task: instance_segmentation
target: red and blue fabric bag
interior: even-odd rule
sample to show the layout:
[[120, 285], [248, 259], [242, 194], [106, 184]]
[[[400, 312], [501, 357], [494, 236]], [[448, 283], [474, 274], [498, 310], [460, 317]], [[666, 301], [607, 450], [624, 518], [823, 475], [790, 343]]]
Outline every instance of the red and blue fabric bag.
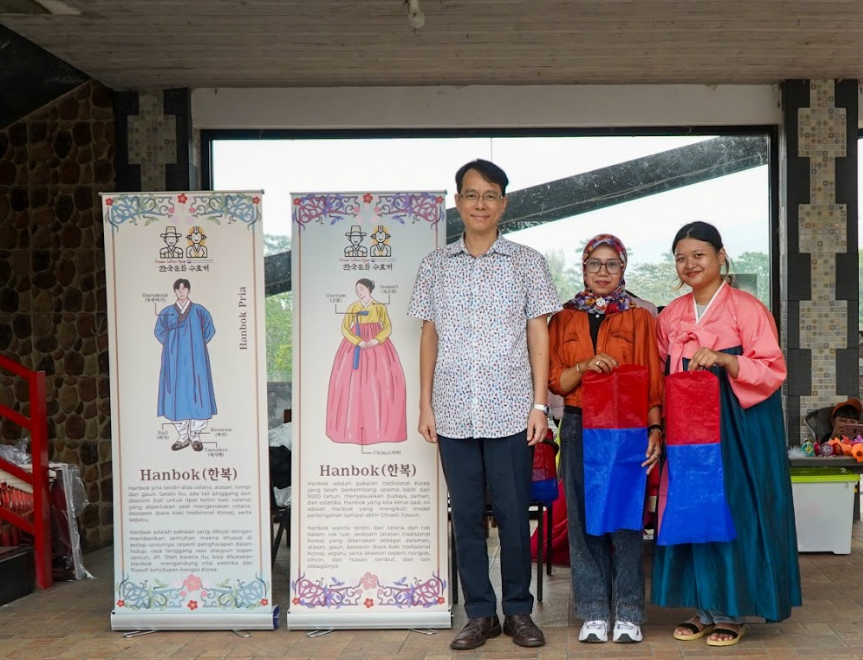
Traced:
[[721, 429], [720, 386], [718, 378], [710, 371], [677, 372], [665, 378], [665, 426], [666, 462], [661, 481], [659, 507], [657, 544], [664, 545], [731, 541], [737, 536], [726, 497], [721, 450]]
[[598, 536], [623, 529], [642, 530], [646, 475], [645, 469], [640, 465], [644, 462], [648, 443], [647, 421], [648, 373], [646, 367], [635, 365], [622, 365], [609, 374], [600, 374], [590, 371], [582, 376], [583, 438], [586, 530], [589, 535]]
[[556, 458], [559, 447], [555, 441], [553, 431], [549, 429], [545, 439], [534, 446], [533, 470], [530, 497], [532, 502], [541, 501], [547, 505], [558, 499], [558, 484]]

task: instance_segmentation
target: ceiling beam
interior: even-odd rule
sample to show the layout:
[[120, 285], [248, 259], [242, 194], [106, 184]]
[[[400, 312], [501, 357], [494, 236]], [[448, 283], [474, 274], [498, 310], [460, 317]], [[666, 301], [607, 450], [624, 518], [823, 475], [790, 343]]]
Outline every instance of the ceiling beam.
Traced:
[[[512, 192], [508, 196], [507, 210], [499, 225], [501, 233], [508, 233], [549, 222], [563, 219], [687, 186], [766, 164], [768, 160], [768, 141], [766, 136], [724, 136], [662, 152]], [[456, 208], [448, 208], [447, 213], [447, 242], [453, 242], [461, 236], [463, 226]]]
[[0, 24], [0, 128], [6, 127], [89, 80], [88, 76], [40, 47]]

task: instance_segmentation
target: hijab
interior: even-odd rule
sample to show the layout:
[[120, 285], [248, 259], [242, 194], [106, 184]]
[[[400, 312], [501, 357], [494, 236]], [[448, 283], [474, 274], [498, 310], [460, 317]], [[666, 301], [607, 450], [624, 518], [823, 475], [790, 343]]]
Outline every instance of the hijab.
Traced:
[[[579, 292], [563, 306], [568, 309], [574, 309], [598, 315], [607, 315], [621, 312], [637, 306], [632, 297], [625, 290], [625, 284], [624, 275], [627, 263], [627, 251], [621, 240], [610, 234], [599, 234], [588, 241], [584, 249], [582, 260], [583, 275], [585, 283], [583, 290]], [[592, 291], [587, 284], [587, 267], [586, 263], [591, 253], [602, 245], [607, 245], [614, 249], [622, 263], [621, 267], [620, 280], [616, 288], [608, 294], [601, 296]]]

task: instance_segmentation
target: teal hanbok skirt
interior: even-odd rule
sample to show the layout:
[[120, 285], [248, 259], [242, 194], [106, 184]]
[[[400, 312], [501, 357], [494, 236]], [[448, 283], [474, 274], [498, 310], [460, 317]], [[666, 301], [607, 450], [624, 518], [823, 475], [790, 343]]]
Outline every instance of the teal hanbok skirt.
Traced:
[[[791, 614], [791, 608], [802, 604], [795, 522], [780, 389], [764, 401], [748, 409], [742, 408], [732, 390], [725, 369], [713, 368], [720, 381], [722, 455], [726, 494], [738, 537], [730, 542], [655, 546], [651, 582], [651, 601], [658, 605], [668, 607], [686, 607], [716, 611], [731, 617], [758, 616], [770, 622], [786, 620]], [[742, 355], [740, 347], [722, 351], [735, 355]], [[706, 510], [701, 514], [709, 517], [713, 512]]]

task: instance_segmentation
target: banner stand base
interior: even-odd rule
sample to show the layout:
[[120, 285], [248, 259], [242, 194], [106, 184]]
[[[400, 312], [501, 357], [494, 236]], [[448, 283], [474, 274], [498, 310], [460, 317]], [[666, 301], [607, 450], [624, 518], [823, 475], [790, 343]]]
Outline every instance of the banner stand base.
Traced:
[[331, 629], [338, 630], [353, 629], [357, 630], [364, 629], [451, 629], [452, 625], [451, 611], [447, 610], [432, 612], [390, 612], [377, 614], [363, 613], [336, 613], [311, 611], [294, 613], [289, 611], [287, 615], [287, 626], [289, 630], [312, 630]]
[[276, 621], [278, 614], [278, 607], [252, 614], [247, 612], [202, 614], [162, 614], [139, 612], [132, 614], [111, 612], [111, 629], [115, 631], [140, 631], [140, 634], [157, 631], [200, 630], [273, 630], [277, 628]]

